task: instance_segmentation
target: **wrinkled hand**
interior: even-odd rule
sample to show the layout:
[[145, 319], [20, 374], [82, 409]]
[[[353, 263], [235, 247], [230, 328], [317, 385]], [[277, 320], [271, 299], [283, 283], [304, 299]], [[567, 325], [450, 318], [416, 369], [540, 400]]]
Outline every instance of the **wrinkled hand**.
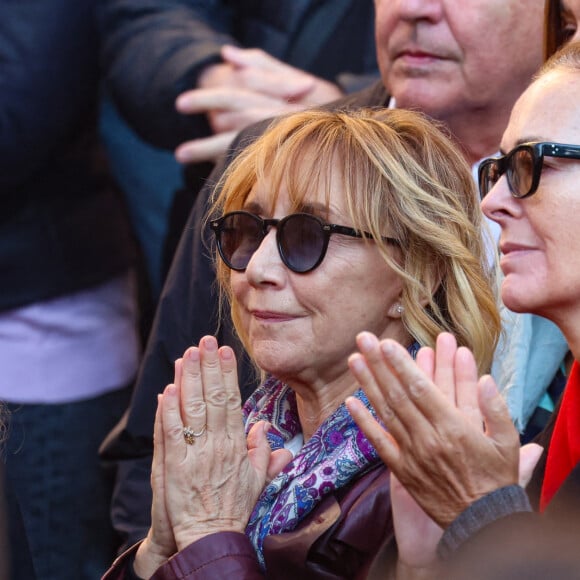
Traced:
[[[437, 557], [436, 550], [443, 531], [422, 509], [395, 476], [391, 473], [391, 498], [395, 532], [398, 549], [397, 579], [421, 577], [432, 578], [431, 570], [437, 567]], [[425, 348], [421, 349], [415, 362], [427, 378], [435, 384], [446, 397], [449, 402], [462, 412], [474, 429], [483, 431], [483, 417], [478, 407], [477, 392], [477, 370], [475, 361], [468, 349], [458, 349], [454, 337], [445, 333], [438, 337], [436, 350]], [[529, 481], [534, 468], [542, 452], [542, 448], [534, 443], [520, 448], [519, 465], [519, 484], [524, 488]]]
[[[518, 482], [519, 438], [505, 405], [491, 377], [485, 376], [477, 380], [475, 363], [469, 349], [456, 349], [453, 337], [445, 333], [438, 338], [436, 354], [430, 348], [420, 351], [416, 365], [404, 347], [390, 339], [380, 341], [368, 333], [361, 333], [356, 341], [360, 351], [349, 358], [349, 366], [389, 431], [384, 430], [354, 398], [348, 398], [347, 405], [354, 419], [377, 450], [383, 460], [421, 507], [440, 527], [446, 527], [466, 508], [477, 499], [498, 488]], [[480, 416], [486, 428], [482, 432]]]
[[[266, 437], [267, 424], [261, 423], [256, 428], [252, 462], [249, 457], [241, 414], [241, 403], [237, 378], [235, 357], [230, 347], [219, 348], [214, 337], [206, 336], [200, 342], [199, 348], [193, 346], [184, 353], [180, 384], [167, 385], [162, 397], [161, 414], [164, 442], [165, 504], [178, 550], [205, 536], [220, 531], [234, 531], [243, 532], [256, 501], [265, 484], [271, 452]], [[188, 425], [196, 435], [191, 445], [186, 443], [182, 431]]]
[[179, 96], [176, 103], [177, 110], [184, 114], [207, 113], [214, 136], [187, 142], [176, 148], [176, 158], [183, 163], [188, 163], [214, 160], [225, 152], [237, 134], [247, 126], [260, 120], [298, 111], [308, 107], [338, 99], [342, 93], [336, 85], [288, 65], [259, 49], [245, 49], [225, 45], [222, 50], [223, 63], [209, 66], [200, 77], [198, 88], [186, 92]]

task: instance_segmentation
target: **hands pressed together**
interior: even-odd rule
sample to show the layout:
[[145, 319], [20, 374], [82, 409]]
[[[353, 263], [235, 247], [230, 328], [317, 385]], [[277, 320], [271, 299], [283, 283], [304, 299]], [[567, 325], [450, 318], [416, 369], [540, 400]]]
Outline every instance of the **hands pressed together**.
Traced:
[[176, 151], [176, 159], [183, 163], [214, 161], [225, 152], [239, 131], [255, 122], [335, 100], [342, 95], [340, 89], [335, 85], [282, 62], [260, 49], [248, 49], [225, 45], [222, 49], [223, 63], [209, 66], [201, 76], [198, 88], [185, 92], [178, 97], [176, 104], [177, 110], [184, 114], [207, 113], [213, 136], [192, 140], [179, 146]]
[[204, 536], [221, 531], [243, 532], [253, 508], [266, 482], [283, 467], [287, 457], [271, 453], [266, 434], [269, 425], [264, 422], [256, 423], [246, 438], [242, 418], [235, 357], [231, 347], [218, 347], [215, 337], [205, 336], [197, 347], [190, 347], [175, 365], [175, 380], [159, 396], [154, 431], [154, 451], [151, 480], [153, 492], [152, 523], [147, 537], [139, 548], [135, 561], [135, 573], [146, 578], [175, 553]]

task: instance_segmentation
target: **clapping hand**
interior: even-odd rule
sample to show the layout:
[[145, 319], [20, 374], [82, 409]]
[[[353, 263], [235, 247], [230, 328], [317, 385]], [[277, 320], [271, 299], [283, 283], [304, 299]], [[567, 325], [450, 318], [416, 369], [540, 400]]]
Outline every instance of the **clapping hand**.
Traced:
[[536, 445], [526, 446], [519, 452], [519, 439], [502, 399], [489, 375], [478, 380], [476, 362], [467, 348], [458, 348], [452, 335], [444, 333], [438, 337], [436, 349], [424, 348], [420, 350], [415, 363], [404, 348], [392, 341], [381, 341], [369, 333], [362, 333], [356, 341], [361, 352], [350, 356], [349, 366], [389, 431], [384, 429], [356, 399], [348, 398], [347, 405], [354, 418], [396, 477], [392, 478], [391, 493], [395, 531], [399, 553], [398, 578], [417, 578], [437, 564], [436, 547], [445, 527], [472, 502], [494, 489], [513, 483], [527, 484], [542, 449]]

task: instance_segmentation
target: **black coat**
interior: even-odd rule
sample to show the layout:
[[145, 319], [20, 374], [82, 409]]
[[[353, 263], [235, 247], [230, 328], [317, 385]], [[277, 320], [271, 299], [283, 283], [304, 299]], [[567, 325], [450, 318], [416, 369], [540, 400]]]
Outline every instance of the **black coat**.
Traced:
[[[357, 90], [369, 83], [367, 75], [378, 76], [374, 38], [374, 6], [371, 0], [102, 0], [100, 18], [103, 41], [102, 59], [112, 94], [119, 108], [135, 129], [147, 140], [160, 147], [173, 148], [187, 140], [209, 134], [209, 129], [204, 115], [183, 116], [175, 111], [175, 99], [182, 92], [196, 87], [199, 74], [207, 65], [220, 62], [220, 48], [225, 44], [260, 48], [282, 61], [353, 90]], [[364, 75], [363, 83], [350, 75]]]
[[0, 3], [0, 272], [2, 283], [0, 295], [0, 311], [59, 296], [98, 284], [126, 270], [133, 257], [132, 239], [118, 198], [109, 181], [97, 143], [95, 126], [99, 76], [97, 32], [95, 14], [96, 0], [23, 0]]

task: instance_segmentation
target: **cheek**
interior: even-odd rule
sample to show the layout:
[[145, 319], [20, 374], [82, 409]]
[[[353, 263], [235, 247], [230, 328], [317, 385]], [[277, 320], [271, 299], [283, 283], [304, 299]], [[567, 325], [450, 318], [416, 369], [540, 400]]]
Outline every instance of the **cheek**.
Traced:
[[377, 41], [377, 49], [385, 53], [387, 44], [395, 25], [395, 17], [393, 9], [389, 6], [392, 0], [380, 0], [376, 2], [375, 33]]

